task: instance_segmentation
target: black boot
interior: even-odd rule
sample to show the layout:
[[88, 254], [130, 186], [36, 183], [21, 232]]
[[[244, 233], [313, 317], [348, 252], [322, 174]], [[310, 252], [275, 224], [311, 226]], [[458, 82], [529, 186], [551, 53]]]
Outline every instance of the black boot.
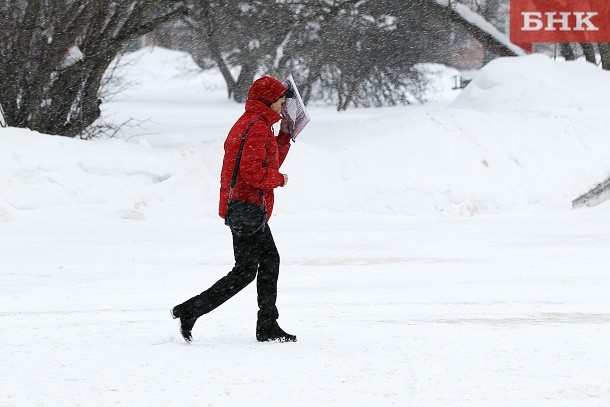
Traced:
[[181, 310], [180, 310], [179, 306], [175, 306], [170, 312], [174, 319], [180, 318], [180, 332], [185, 341], [189, 344], [192, 340], [192, 336], [191, 332], [194, 325], [197, 319], [198, 318], [192, 318], [182, 314]]
[[256, 337], [259, 342], [275, 341], [284, 342], [296, 342], [298, 338], [294, 335], [290, 335], [281, 329], [276, 321], [269, 322], [265, 323], [258, 320], [256, 330]]

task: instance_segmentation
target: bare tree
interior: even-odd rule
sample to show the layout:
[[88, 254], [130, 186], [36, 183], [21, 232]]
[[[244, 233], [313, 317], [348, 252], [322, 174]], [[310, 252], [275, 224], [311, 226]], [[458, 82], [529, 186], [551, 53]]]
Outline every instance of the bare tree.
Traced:
[[[244, 102], [249, 87], [259, 71], [271, 72], [276, 64], [276, 60], [281, 57], [281, 49], [291, 37], [297, 22], [298, 11], [291, 3], [280, 1], [251, 0], [246, 2], [238, 0], [190, 0], [191, 11], [185, 20], [199, 37], [203, 41], [207, 44], [212, 58], [222, 74], [227, 86], [228, 96], [239, 102]], [[232, 68], [240, 68], [238, 74], [234, 73]]]
[[125, 44], [188, 11], [182, 1], [157, 0], [3, 0], [0, 4], [0, 30], [3, 40], [0, 50], [0, 100], [4, 106], [8, 124], [17, 127], [27, 127], [41, 132], [73, 137], [80, 134], [100, 116], [98, 93], [106, 70]]
[[[422, 100], [421, 96], [426, 84], [424, 78], [414, 66], [420, 62], [433, 60], [437, 57], [424, 45], [428, 39], [423, 33], [414, 34], [422, 27], [405, 5], [390, 1], [355, 2], [338, 10], [329, 9], [324, 24], [318, 24], [319, 30], [304, 40], [304, 53], [312, 63], [306, 75], [303, 88], [305, 97], [321, 96], [336, 103], [338, 110], [344, 110], [350, 106], [375, 106], [405, 104]], [[441, 34], [448, 43], [450, 33]]]
[[[229, 97], [241, 102], [245, 99], [248, 88], [256, 74], [269, 74], [280, 76], [292, 71], [302, 90], [302, 96], [306, 102], [314, 98], [323, 98], [336, 103], [339, 111], [351, 106], [375, 106], [386, 104], [408, 103], [419, 100], [424, 83], [422, 75], [413, 67], [422, 62], [435, 62], [448, 63], [459, 47], [459, 41], [465, 42], [469, 34], [478, 39], [489, 52], [495, 55], [515, 55], [514, 50], [488, 32], [464, 18], [451, 7], [432, 0], [282, 0], [190, 0], [191, 10], [187, 22], [206, 44], [226, 83]], [[488, 0], [486, 4], [491, 13], [497, 9], [500, 0]]]

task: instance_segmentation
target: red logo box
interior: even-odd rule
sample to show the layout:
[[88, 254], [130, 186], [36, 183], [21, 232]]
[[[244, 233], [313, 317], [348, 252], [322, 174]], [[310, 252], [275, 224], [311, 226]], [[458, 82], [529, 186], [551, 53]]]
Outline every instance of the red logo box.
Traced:
[[610, 0], [510, 0], [510, 39], [513, 43], [558, 42], [610, 42]]

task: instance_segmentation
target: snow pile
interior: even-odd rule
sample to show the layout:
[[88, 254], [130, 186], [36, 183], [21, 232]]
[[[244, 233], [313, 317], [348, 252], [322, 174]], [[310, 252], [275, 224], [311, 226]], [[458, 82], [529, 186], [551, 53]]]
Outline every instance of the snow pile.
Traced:
[[194, 146], [177, 150], [163, 150], [112, 140], [86, 141], [45, 135], [23, 129], [7, 128], [0, 130], [0, 218], [8, 219], [16, 215], [27, 216], [28, 212], [42, 210], [50, 216], [63, 216], [76, 217], [84, 213], [77, 208], [95, 216], [141, 220], [150, 203], [164, 202], [175, 209], [177, 200], [183, 216], [200, 212], [199, 202], [215, 200], [219, 183], [214, 179], [218, 158], [206, 155], [209, 149]]
[[[301, 189], [305, 177], [310, 183], [308, 204], [340, 210], [417, 214], [434, 212], [460, 215], [532, 209], [556, 209], [569, 208], [572, 200], [610, 175], [610, 140], [606, 131], [610, 124], [609, 107], [610, 74], [585, 63], [554, 63], [546, 57], [536, 55], [527, 57], [498, 59], [485, 67], [457, 100], [447, 108], [425, 111], [404, 109], [404, 113], [373, 119], [362, 119], [322, 129], [314, 123], [311, 135], [305, 134], [300, 142], [313, 144], [317, 150], [296, 153], [286, 162], [290, 173], [296, 173]], [[290, 192], [285, 199], [292, 200], [291, 206], [299, 206], [299, 201]], [[327, 183], [322, 194], [319, 183]], [[323, 202], [312, 197], [324, 196]]]
[[[426, 215], [468, 215], [538, 209], [568, 209], [572, 200], [610, 175], [609, 103], [610, 74], [582, 62], [553, 62], [541, 55], [499, 59], [486, 66], [450, 106], [413, 106], [379, 109], [355, 109], [339, 114], [331, 107], [311, 107], [312, 122], [292, 149], [282, 169], [291, 177], [287, 188], [277, 189], [276, 215], [319, 212], [361, 212], [373, 214]], [[14, 129], [0, 129], [1, 172], [0, 177], [0, 217], [9, 218], [34, 210], [54, 210], [55, 216], [74, 216], [79, 210], [130, 219], [145, 219], [150, 215], [175, 213], [184, 216], [217, 217], [218, 179], [225, 135], [244, 107], [224, 100], [220, 78], [210, 73], [184, 76], [184, 71], [194, 68], [193, 60], [181, 53], [154, 48], [126, 56], [130, 63], [119, 70], [124, 80], [141, 82], [105, 108], [105, 114], [128, 114], [141, 119], [152, 118], [146, 130], [134, 130], [126, 136], [154, 147], [115, 140], [87, 142], [42, 135]]]
[[555, 62], [542, 54], [536, 54], [525, 57], [517, 58], [499, 58], [486, 65], [451, 106], [486, 111], [504, 112], [509, 111], [572, 114], [591, 114], [596, 115], [600, 112], [607, 112], [610, 105], [607, 95], [610, 94], [610, 72], [599, 69], [594, 65], [583, 61], [563, 62]]

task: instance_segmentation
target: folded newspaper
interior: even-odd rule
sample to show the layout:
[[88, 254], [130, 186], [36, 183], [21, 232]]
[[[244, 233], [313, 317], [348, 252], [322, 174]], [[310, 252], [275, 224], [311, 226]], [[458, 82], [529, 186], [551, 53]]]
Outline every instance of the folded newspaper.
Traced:
[[305, 108], [304, 104], [297, 87], [291, 74], [285, 79], [284, 84], [287, 90], [286, 97], [287, 95], [285, 108], [288, 115], [291, 120], [289, 124], [290, 135], [293, 141], [295, 141], [297, 137], [310, 121], [310, 117]]

